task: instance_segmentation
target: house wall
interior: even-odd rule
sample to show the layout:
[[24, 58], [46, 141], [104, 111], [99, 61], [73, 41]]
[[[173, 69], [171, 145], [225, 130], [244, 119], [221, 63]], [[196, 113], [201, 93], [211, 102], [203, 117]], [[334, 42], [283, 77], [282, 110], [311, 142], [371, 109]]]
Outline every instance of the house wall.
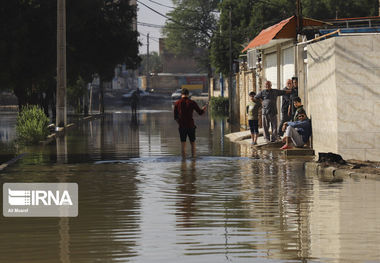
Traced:
[[316, 152], [326, 152], [331, 151], [342, 155], [343, 159], [351, 159], [380, 161], [380, 35], [357, 35], [333, 38], [315, 43], [308, 46], [308, 107], [312, 118], [313, 132], [313, 146]]
[[316, 151], [329, 152], [333, 152], [337, 153], [338, 149], [337, 112], [337, 94], [335, 86], [336, 81], [335, 78], [335, 37], [327, 40], [318, 42], [309, 46], [308, 47], [308, 92], [307, 96], [309, 102], [307, 106], [307, 111], [312, 120], [313, 136], [313, 147]]

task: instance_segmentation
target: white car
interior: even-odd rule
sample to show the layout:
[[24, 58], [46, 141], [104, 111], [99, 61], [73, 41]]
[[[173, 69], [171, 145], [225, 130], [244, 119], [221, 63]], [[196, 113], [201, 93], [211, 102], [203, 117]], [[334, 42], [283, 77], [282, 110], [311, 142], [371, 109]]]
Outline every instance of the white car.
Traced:
[[140, 89], [136, 89], [138, 90], [132, 90], [127, 93], [122, 95], [123, 100], [124, 99], [128, 99], [127, 100], [131, 98], [133, 93], [137, 91], [140, 98], [149, 97], [150, 95], [150, 93]]
[[[182, 94], [181, 95], [182, 89], [177, 89], [176, 91], [172, 93], [171, 98], [173, 100], [178, 100], [180, 99]], [[191, 99], [192, 94], [190, 91], [189, 96]]]

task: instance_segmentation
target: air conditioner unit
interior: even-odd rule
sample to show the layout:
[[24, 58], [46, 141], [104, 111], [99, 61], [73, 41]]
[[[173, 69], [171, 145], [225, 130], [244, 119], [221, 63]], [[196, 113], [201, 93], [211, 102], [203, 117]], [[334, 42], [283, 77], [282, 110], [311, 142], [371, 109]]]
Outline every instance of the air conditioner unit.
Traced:
[[247, 51], [247, 56], [248, 68], [251, 69], [256, 68], [257, 56], [257, 54], [256, 49], [252, 49]]

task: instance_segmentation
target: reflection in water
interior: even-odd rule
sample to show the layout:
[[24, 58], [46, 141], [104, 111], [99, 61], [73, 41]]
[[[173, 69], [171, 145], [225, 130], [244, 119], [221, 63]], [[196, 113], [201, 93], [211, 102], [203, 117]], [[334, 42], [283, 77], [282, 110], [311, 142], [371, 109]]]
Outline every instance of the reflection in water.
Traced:
[[317, 178], [313, 175], [305, 174], [302, 161], [287, 159], [279, 152], [231, 144], [222, 138], [229, 128], [224, 120], [213, 121], [204, 116], [197, 118], [197, 129], [198, 158], [181, 160], [177, 128], [170, 109], [163, 111], [140, 111], [135, 118], [127, 113], [108, 114], [103, 118], [79, 124], [64, 137], [58, 137], [55, 144], [24, 149], [30, 154], [5, 171], [0, 171], [0, 182], [77, 182], [79, 187], [79, 216], [75, 218], [0, 218], [0, 262], [194, 262], [315, 262], [380, 261], [380, 238], [379, 181], [356, 180], [348, 178], [340, 182]]
[[17, 112], [12, 113], [8, 113], [0, 112], [0, 143], [9, 143], [16, 139], [16, 128], [17, 116]]
[[59, 164], [67, 163], [68, 159], [67, 158], [68, 151], [67, 153], [67, 136], [63, 135], [57, 135], [56, 138], [57, 162]]
[[182, 160], [181, 164], [180, 175], [178, 185], [178, 199], [177, 206], [179, 211], [176, 212], [177, 218], [177, 227], [191, 227], [192, 218], [196, 212], [196, 208], [194, 203], [196, 200], [196, 188], [195, 184], [196, 180], [196, 159], [192, 159], [189, 163], [185, 160]]
[[59, 219], [59, 228], [60, 242], [59, 246], [60, 248], [59, 259], [60, 257], [60, 262], [65, 263], [70, 263], [70, 239], [69, 228], [70, 230], [69, 223], [69, 218], [64, 217]]

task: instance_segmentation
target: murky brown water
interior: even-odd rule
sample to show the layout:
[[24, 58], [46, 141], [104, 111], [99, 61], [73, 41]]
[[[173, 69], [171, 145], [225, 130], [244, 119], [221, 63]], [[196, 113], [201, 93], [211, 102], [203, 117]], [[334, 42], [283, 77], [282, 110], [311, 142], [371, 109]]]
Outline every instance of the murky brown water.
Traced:
[[56, 144], [40, 148], [28, 148], [29, 155], [5, 171], [0, 172], [0, 182], [77, 182], [79, 186], [79, 216], [75, 218], [0, 218], [0, 262], [199, 262], [380, 262], [380, 181], [347, 179], [340, 182], [323, 181], [312, 175], [305, 175], [302, 160], [287, 160], [277, 151], [261, 151], [252, 153], [250, 149], [231, 144], [221, 136], [229, 131], [229, 126], [222, 120], [211, 121], [207, 116], [197, 118], [198, 158], [183, 161], [180, 157], [179, 139], [170, 106], [159, 111], [141, 111], [137, 125], [131, 121], [131, 115], [127, 113], [116, 113], [107, 115], [104, 121], [99, 119], [82, 125], [70, 131], [67, 137], [58, 139]]

